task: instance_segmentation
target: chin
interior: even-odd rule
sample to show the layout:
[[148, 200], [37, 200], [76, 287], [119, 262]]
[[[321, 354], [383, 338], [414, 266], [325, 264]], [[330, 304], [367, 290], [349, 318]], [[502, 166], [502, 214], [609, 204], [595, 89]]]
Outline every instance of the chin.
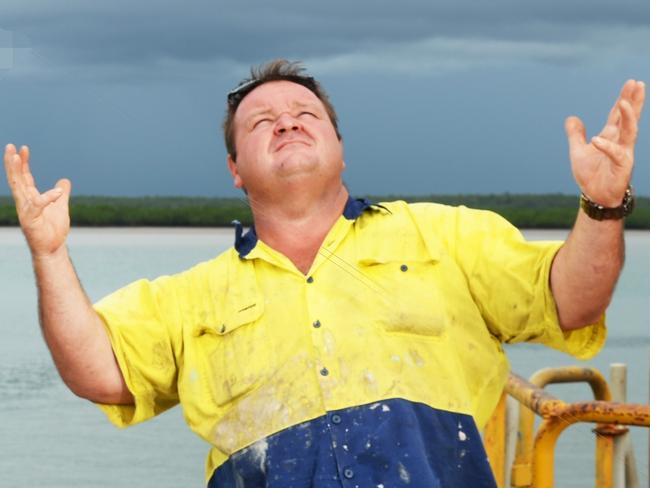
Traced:
[[278, 174], [283, 177], [304, 174], [311, 174], [317, 172], [320, 165], [317, 160], [298, 155], [291, 155], [291, 156], [282, 160], [278, 167]]

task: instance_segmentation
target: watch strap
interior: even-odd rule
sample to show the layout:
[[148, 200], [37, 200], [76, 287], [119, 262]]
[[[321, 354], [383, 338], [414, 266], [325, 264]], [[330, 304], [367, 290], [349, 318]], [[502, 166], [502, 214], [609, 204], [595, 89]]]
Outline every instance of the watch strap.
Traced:
[[621, 205], [617, 207], [605, 207], [591, 200], [588, 196], [581, 192], [580, 201], [580, 206], [585, 213], [591, 218], [599, 221], [606, 220], [619, 220], [624, 218], [631, 214], [634, 208], [635, 203], [635, 199], [632, 187], [629, 184], [624, 196]]

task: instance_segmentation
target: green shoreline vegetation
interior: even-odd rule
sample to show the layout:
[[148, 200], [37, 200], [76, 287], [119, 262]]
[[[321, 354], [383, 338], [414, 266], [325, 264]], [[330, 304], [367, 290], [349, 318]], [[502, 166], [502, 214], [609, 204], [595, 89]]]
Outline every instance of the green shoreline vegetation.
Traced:
[[[239, 198], [177, 197], [122, 197], [74, 196], [71, 201], [71, 218], [73, 226], [88, 227], [124, 227], [147, 226], [172, 227], [229, 227], [234, 219], [245, 225], [252, 224], [252, 216], [247, 201]], [[368, 196], [369, 200], [377, 202], [401, 199], [411, 202], [426, 201], [454, 205], [459, 205], [495, 211], [520, 228], [571, 228], [578, 206], [578, 197], [574, 195], [554, 194], [507, 194], [475, 194], [408, 196], [391, 195], [387, 196]], [[635, 212], [625, 220], [627, 229], [650, 229], [650, 197], [637, 197]], [[0, 196], [0, 226], [14, 226], [18, 225], [13, 199], [7, 196]]]

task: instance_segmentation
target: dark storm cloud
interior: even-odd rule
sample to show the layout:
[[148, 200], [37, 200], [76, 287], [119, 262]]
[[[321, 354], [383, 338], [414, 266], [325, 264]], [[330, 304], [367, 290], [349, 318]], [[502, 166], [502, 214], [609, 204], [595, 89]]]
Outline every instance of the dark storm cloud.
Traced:
[[[624, 79], [631, 77], [650, 79], [647, 48], [650, 43], [650, 1], [610, 3], [603, 0], [558, 1], [382, 0], [331, 0], [327, 2], [243, 0], [228, 3], [211, 0], [170, 1], [4, 0], [0, 1], [0, 75], [3, 110], [13, 116], [0, 118], [0, 131], [5, 142], [30, 143], [41, 184], [48, 188], [61, 176], [73, 177], [76, 194], [234, 195], [219, 131], [225, 93], [255, 64], [276, 56], [303, 60], [310, 71], [323, 80], [339, 111], [346, 144], [346, 180], [355, 193], [504, 192], [576, 191], [567, 162], [562, 122], [571, 112], [583, 116], [591, 134], [599, 127]], [[634, 179], [643, 194], [650, 185], [650, 168], [639, 163]], [[647, 138], [639, 141], [638, 161], [647, 160]], [[0, 195], [9, 191], [0, 181]]]
[[12, 32], [50, 62], [49, 70], [65, 70], [80, 66], [102, 66], [144, 74], [155, 67], [191, 65], [218, 66], [247, 65], [272, 57], [283, 56], [315, 61], [325, 68], [345, 70], [356, 63], [367, 68], [374, 64], [391, 67], [396, 60], [397, 71], [406, 70], [404, 53], [417, 52], [409, 64], [411, 69], [428, 68], [417, 57], [430, 58], [435, 68], [451, 68], [462, 63], [527, 57], [538, 62], [562, 63], [612, 51], [623, 43], [629, 51], [631, 40], [650, 41], [650, 4], [645, 1], [610, 3], [603, 0], [571, 2], [553, 1], [531, 3], [518, 1], [419, 1], [401, 2], [378, 0], [371, 2], [330, 1], [325, 3], [288, 0], [271, 3], [250, 0], [228, 3], [196, 1], [184, 3], [165, 1], [132, 3], [121, 0], [99, 4], [76, 1], [61, 4], [41, 1], [22, 2], [11, 0], [3, 3], [0, 27]]

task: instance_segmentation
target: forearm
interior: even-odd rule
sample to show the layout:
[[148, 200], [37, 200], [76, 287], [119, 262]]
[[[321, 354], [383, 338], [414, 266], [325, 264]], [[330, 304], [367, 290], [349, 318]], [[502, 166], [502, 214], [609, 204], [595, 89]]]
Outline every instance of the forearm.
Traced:
[[122, 375], [115, 359], [107, 333], [100, 318], [94, 310], [80, 283], [66, 249], [63, 245], [57, 252], [44, 256], [32, 256], [39, 296], [39, 316], [44, 337], [60, 374], [67, 386], [78, 396], [102, 403], [132, 403], [133, 399], [126, 386]]
[[594, 323], [606, 309], [610, 301], [624, 261], [623, 220], [610, 220], [598, 221], [590, 218], [580, 209], [575, 224], [567, 240], [555, 257], [551, 272], [551, 287], [556, 304], [561, 327], [567, 331]]

